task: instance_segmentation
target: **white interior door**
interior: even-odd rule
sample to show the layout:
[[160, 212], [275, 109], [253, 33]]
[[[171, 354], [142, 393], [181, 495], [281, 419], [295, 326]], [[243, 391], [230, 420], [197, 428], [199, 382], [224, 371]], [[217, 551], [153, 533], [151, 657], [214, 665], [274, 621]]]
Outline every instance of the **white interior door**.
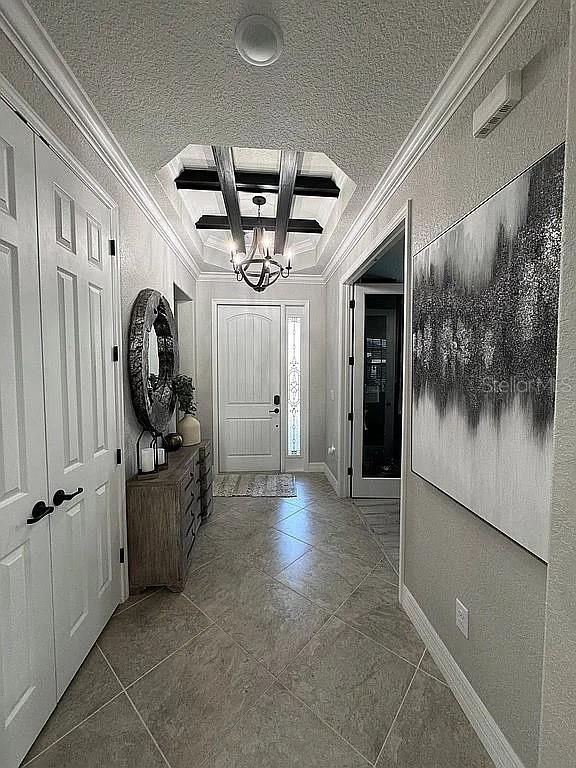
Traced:
[[48, 502], [40, 320], [33, 139], [32, 131], [0, 100], [0, 325], [2, 336], [0, 347], [0, 724], [0, 763], [11, 768], [20, 763], [56, 704], [50, 547], [50, 514], [31, 524], [26, 524], [37, 501]]
[[120, 600], [120, 533], [118, 504], [121, 473], [116, 464], [116, 426], [113, 358], [112, 267], [108, 244], [110, 233], [110, 210], [43, 142], [36, 140], [36, 154], [39, 246], [43, 337], [49, 489], [51, 500], [57, 491], [77, 495], [56, 507], [51, 520], [55, 639], [58, 696], [62, 694]]
[[280, 471], [281, 416], [280, 412], [281, 374], [281, 310], [279, 306], [219, 306], [217, 335], [218, 365], [218, 383], [219, 472], [255, 471]]
[[354, 345], [352, 429], [352, 496], [359, 498], [400, 498], [402, 385], [402, 350], [403, 286], [395, 284], [363, 286], [357, 284], [354, 289]]

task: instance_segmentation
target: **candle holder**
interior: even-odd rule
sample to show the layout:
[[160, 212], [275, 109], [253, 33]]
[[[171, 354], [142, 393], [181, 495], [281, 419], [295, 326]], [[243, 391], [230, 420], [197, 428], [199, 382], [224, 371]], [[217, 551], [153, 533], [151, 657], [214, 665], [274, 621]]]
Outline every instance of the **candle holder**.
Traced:
[[168, 468], [168, 452], [167, 452], [163, 437], [161, 433], [156, 433], [155, 437], [156, 439], [156, 464], [159, 471], [164, 470]]
[[138, 476], [142, 478], [152, 478], [158, 476], [157, 454], [157, 450], [156, 446], [157, 440], [156, 436], [151, 432], [144, 428], [141, 433], [137, 441], [137, 466]]

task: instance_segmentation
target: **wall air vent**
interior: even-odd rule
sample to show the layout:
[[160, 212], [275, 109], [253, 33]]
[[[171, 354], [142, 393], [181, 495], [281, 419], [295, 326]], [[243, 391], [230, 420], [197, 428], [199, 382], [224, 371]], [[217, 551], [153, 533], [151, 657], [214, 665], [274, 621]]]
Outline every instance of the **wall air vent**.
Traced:
[[506, 74], [476, 110], [473, 115], [473, 135], [477, 138], [486, 136], [505, 118], [521, 99], [522, 82], [521, 71], [513, 71]]

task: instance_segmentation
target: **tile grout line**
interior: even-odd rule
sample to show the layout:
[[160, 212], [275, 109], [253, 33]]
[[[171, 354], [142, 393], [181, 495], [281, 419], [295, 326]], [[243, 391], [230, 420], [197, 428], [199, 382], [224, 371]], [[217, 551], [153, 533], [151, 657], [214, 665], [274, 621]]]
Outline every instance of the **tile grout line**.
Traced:
[[417, 667], [415, 669], [409, 684], [403, 696], [398, 709], [387, 733], [374, 764], [375, 767], [380, 760], [391, 733], [398, 719], [400, 713], [413, 684], [420, 667], [423, 658], [426, 652], [426, 648], [423, 652]]
[[[185, 648], [195, 640], [197, 639], [215, 625], [214, 621], [210, 618], [210, 624], [195, 634], [184, 643], [166, 656], [133, 681], [124, 687], [125, 691], [127, 691], [143, 679], [150, 673], [162, 665], [166, 661]], [[100, 647], [101, 652], [104, 653]]]
[[21, 763], [21, 768], [25, 766], [30, 765], [49, 750], [86, 722], [116, 699], [123, 695], [124, 691], [122, 689], [107, 701], [96, 709], [90, 714], [48, 745], [37, 754], [29, 760]]
[[110, 669], [112, 673], [116, 678], [134, 711], [142, 724], [159, 753], [168, 768], [172, 768], [172, 767], [166, 756], [153, 735], [133, 701], [126, 688], [118, 676], [98, 642], [96, 645]]
[[[414, 672], [409, 684], [375, 762], [371, 763], [364, 755], [332, 726], [328, 723], [305, 702], [298, 697], [293, 691], [284, 684], [280, 678], [287, 668], [297, 660], [306, 648], [327, 625], [332, 618], [342, 621], [336, 614], [374, 571], [382, 561], [372, 567], [357, 586], [346, 599], [341, 602], [335, 610], [308, 640], [296, 655], [277, 673], [272, 672], [250, 651], [242, 645], [219, 624], [217, 619], [213, 623], [222, 631], [270, 675], [292, 696], [304, 706], [319, 720], [335, 734], [348, 746], [352, 749], [370, 765], [375, 765], [382, 751], [408, 692], [417, 673], [426, 649], [422, 653], [420, 661], [415, 665], [384, 646], [378, 643], [344, 622], [346, 626], [367, 638], [414, 668]], [[201, 610], [188, 595], [184, 596], [197, 608]]]
[[120, 610], [116, 609], [116, 611], [111, 615], [110, 620], [117, 616], [122, 614], [134, 607], [140, 604], [151, 597], [158, 592], [162, 588], [158, 587], [148, 594], [144, 595], [138, 600], [129, 605], [124, 608], [119, 608], [127, 602], [126, 600], [124, 603], [120, 603], [118, 607]]
[[[279, 685], [298, 701], [341, 740], [352, 749], [370, 765], [372, 765], [368, 759], [353, 745], [349, 742], [331, 725], [326, 721], [317, 713], [303, 700], [281, 681], [279, 674], [282, 674], [293, 660], [292, 660], [282, 668], [278, 674], [270, 670], [250, 651], [244, 646], [216, 621], [214, 621], [214, 625], [224, 633], [235, 644], [240, 648], [259, 666], [273, 679], [270, 685], [261, 693], [256, 702], [243, 713], [233, 724], [222, 733], [227, 733], [244, 718], [244, 717], [256, 704], [259, 699], [276, 683]], [[194, 606], [198, 608], [194, 602], [187, 597]], [[201, 764], [200, 768], [204, 765], [206, 761]], [[210, 754], [215, 751], [211, 750]]]

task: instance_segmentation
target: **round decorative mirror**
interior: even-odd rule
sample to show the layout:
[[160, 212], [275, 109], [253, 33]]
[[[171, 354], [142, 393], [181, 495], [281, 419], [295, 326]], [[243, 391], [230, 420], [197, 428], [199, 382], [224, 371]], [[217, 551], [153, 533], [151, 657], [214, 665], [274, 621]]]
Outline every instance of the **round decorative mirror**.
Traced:
[[172, 380], [178, 373], [179, 358], [175, 322], [169, 303], [159, 292], [151, 289], [144, 289], [139, 294], [133, 306], [130, 320], [128, 357], [129, 377], [133, 405], [138, 419], [142, 426], [158, 434], [165, 428], [175, 409], [176, 399], [172, 387]]

